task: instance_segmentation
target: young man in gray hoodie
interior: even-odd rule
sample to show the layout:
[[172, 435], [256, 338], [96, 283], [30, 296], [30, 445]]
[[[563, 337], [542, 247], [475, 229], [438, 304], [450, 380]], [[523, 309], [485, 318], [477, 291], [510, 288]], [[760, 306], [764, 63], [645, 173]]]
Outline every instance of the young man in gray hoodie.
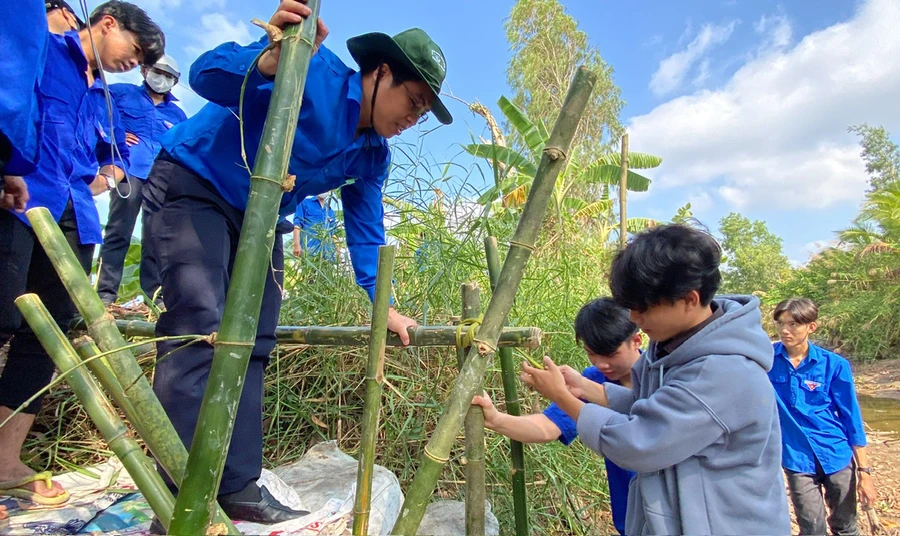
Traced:
[[[565, 376], [549, 357], [544, 358], [545, 370], [523, 364], [522, 380], [559, 406], [576, 421], [581, 442], [618, 465], [638, 472], [629, 489], [626, 534], [790, 534], [791, 528], [781, 464], [781, 438], [776, 399], [766, 373], [773, 365], [772, 345], [762, 328], [758, 299], [752, 296], [714, 297], [722, 279], [719, 270], [721, 251], [715, 240], [702, 231], [681, 225], [664, 225], [638, 235], [613, 261], [609, 283], [614, 300], [631, 311], [630, 317], [652, 340], [648, 349], [633, 367], [633, 390], [611, 385], [588, 386]], [[580, 388], [581, 397], [592, 402], [587, 404], [569, 392], [572, 387]]]

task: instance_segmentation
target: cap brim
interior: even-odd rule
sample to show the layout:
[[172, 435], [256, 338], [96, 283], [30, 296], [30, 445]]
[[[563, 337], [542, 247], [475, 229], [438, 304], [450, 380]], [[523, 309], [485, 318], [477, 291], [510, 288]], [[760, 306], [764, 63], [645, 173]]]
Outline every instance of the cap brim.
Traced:
[[[420, 69], [414, 64], [396, 42], [389, 35], [379, 32], [372, 32], [347, 39], [347, 48], [354, 60], [360, 65], [368, 58], [376, 56], [383, 58], [396, 60], [413, 72], [417, 73], [421, 81], [427, 81]], [[429, 85], [434, 95], [431, 111], [442, 124], [449, 124], [454, 120], [439, 96], [439, 89]]]

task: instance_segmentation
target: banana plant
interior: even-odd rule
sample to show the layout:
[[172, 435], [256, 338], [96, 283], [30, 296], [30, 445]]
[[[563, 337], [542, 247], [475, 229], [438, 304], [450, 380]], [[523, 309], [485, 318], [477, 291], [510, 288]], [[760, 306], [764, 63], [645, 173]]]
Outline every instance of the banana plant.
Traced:
[[[524, 143], [522, 150], [495, 143], [473, 143], [463, 147], [469, 154], [486, 159], [494, 169], [495, 183], [477, 201], [483, 205], [490, 205], [495, 213], [516, 209], [524, 204], [544, 147], [549, 135], [543, 121], [532, 121], [524, 112], [504, 96], [497, 101], [501, 111]], [[579, 163], [577, 158], [570, 158], [565, 169], [558, 177], [552, 199], [558, 221], [562, 226], [565, 218], [580, 222], [611, 219], [615, 206], [609, 195], [610, 189], [618, 186], [620, 167], [620, 155], [611, 153], [600, 157], [586, 164]], [[643, 153], [629, 153], [629, 169], [651, 169], [659, 166], [663, 160], [659, 157]], [[627, 178], [627, 190], [637, 192], [647, 191], [651, 182], [649, 178], [629, 170]], [[576, 187], [597, 187], [601, 193], [598, 199], [586, 199], [575, 194]], [[633, 228], [639, 230], [655, 223], [644, 218], [636, 218], [628, 221], [629, 231]]]

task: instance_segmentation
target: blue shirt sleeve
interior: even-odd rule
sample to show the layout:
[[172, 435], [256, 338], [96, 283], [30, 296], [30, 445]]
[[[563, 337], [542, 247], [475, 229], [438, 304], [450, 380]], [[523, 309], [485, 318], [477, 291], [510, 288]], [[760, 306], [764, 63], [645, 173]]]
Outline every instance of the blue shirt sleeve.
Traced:
[[[544, 410], [543, 414], [560, 429], [559, 441], [565, 445], [568, 445], [578, 437], [576, 422], [554, 403], [553, 403]], [[608, 380], [596, 367], [592, 366], [583, 370], [582, 376], [596, 383], [604, 383]]]
[[831, 398], [838, 411], [838, 417], [844, 428], [851, 446], [856, 447], [866, 446], [867, 440], [863, 426], [862, 419], [849, 362], [842, 358], [838, 357], [839, 361], [830, 384]]
[[293, 220], [294, 226], [302, 229], [304, 226], [304, 219], [305, 219], [303, 203], [301, 202], [297, 204], [297, 205]]
[[[239, 105], [241, 88], [247, 71], [256, 58], [269, 42], [265, 35], [260, 40], [245, 46], [232, 42], [225, 43], [201, 55], [191, 66], [189, 76], [189, 84], [201, 97], [225, 107], [234, 107]], [[259, 87], [273, 83], [254, 68], [248, 79], [244, 98], [253, 98]]]
[[378, 247], [385, 244], [384, 212], [382, 197], [382, 189], [388, 174], [387, 170], [380, 176], [373, 179], [359, 179], [352, 183], [341, 187], [345, 224], [347, 245], [349, 250], [357, 284], [367, 292], [371, 300], [374, 300], [375, 282], [377, 267]]

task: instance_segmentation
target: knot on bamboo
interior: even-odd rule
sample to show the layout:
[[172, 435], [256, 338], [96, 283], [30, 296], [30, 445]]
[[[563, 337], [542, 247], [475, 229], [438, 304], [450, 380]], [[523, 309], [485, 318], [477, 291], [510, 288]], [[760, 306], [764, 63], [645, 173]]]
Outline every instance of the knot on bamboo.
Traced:
[[218, 337], [218, 333], [217, 332], [213, 332], [202, 340], [206, 342], [211, 345], [215, 345], [217, 341]]
[[223, 523], [217, 523], [215, 524], [210, 524], [206, 532], [206, 536], [214, 536], [227, 535], [228, 531], [226, 525]]
[[566, 153], [560, 148], [556, 147], [544, 147], [543, 153], [547, 155], [551, 160], [556, 161], [562, 159], [566, 159], [567, 157]]
[[251, 21], [252, 24], [261, 28], [265, 31], [271, 44], [279, 43], [283, 38], [283, 31], [277, 27], [272, 25], [257, 18], [253, 18]]
[[296, 182], [296, 175], [288, 174], [285, 178], [282, 184], [282, 188], [284, 192], [289, 192], [293, 190]]
[[[458, 348], [466, 348], [470, 346], [475, 339], [478, 328], [482, 323], [484, 317], [483, 313], [476, 318], [470, 318], [462, 320], [457, 326], [456, 333], [456, 344]], [[469, 327], [464, 334], [463, 329]]]

